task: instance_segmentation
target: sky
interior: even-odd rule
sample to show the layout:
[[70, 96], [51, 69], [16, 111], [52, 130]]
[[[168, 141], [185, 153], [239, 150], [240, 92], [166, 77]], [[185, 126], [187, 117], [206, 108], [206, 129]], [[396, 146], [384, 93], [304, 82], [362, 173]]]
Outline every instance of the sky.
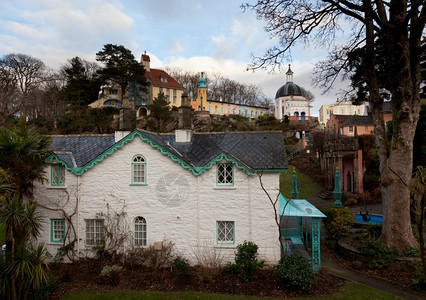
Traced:
[[286, 72], [290, 63], [293, 74], [293, 82], [313, 93], [315, 97], [311, 114], [318, 117], [320, 105], [336, 103], [338, 88], [322, 96], [321, 90], [311, 85], [313, 65], [327, 55], [326, 49], [304, 46], [292, 50], [292, 58], [281, 70], [277, 69], [273, 72], [266, 70], [246, 71], [251, 61], [251, 55], [262, 56], [268, 48], [277, 44], [276, 39], [270, 37], [264, 29], [265, 23], [257, 18], [253, 11], [242, 12], [241, 3], [254, 0], [110, 0], [12, 0], [0, 0], [0, 56], [12, 53], [24, 53], [40, 59], [49, 67], [57, 70], [70, 59], [77, 56], [94, 62], [96, 52], [100, 51], [106, 43], [122, 45], [131, 50], [138, 61], [142, 53], [146, 52], [151, 58], [151, 68], [174, 67], [194, 72], [218, 73], [227, 78], [246, 84], [256, 84], [268, 98], [274, 99], [277, 90], [286, 83]]

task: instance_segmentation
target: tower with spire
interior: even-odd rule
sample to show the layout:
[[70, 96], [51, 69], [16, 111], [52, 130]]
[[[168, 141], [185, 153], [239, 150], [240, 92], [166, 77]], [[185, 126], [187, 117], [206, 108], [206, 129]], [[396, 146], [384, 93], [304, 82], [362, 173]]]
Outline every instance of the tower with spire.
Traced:
[[206, 80], [204, 77], [204, 72], [201, 72], [201, 75], [199, 80], [199, 84], [197, 92], [197, 96], [196, 100], [192, 102], [192, 108], [196, 111], [204, 111], [206, 110], [207, 98], [207, 91]]

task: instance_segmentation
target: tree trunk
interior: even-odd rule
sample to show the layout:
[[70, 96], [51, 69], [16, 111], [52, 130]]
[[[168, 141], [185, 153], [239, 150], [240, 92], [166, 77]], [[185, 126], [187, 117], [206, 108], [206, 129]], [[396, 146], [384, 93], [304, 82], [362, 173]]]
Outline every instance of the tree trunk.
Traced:
[[[405, 9], [399, 7], [402, 3], [393, 4], [391, 11], [390, 23], [381, 32], [385, 46], [388, 50], [386, 60], [390, 67], [391, 73], [389, 77], [392, 97], [392, 115], [393, 133], [390, 145], [387, 140], [382, 107], [383, 101], [380, 96], [374, 66], [375, 38], [372, 18], [367, 11], [365, 18], [366, 32], [366, 78], [369, 82], [370, 102], [375, 129], [376, 141], [380, 163], [380, 179], [384, 216], [382, 233], [380, 237], [388, 247], [393, 247], [399, 250], [417, 247], [417, 242], [412, 231], [410, 213], [410, 197], [409, 184], [411, 179], [413, 156], [413, 141], [420, 110], [420, 99], [418, 87], [420, 82], [420, 69], [412, 66], [418, 65], [420, 58], [417, 52], [421, 40], [410, 40], [403, 22]], [[371, 7], [371, 0], [364, 0], [365, 7]]]
[[[410, 212], [410, 192], [407, 186], [410, 182], [412, 166], [412, 143], [408, 146], [402, 145], [392, 151], [381, 175], [381, 187], [383, 206], [383, 210], [384, 218], [382, 232], [380, 238], [385, 242], [388, 247], [393, 247], [399, 250], [404, 250], [408, 248], [417, 248], [417, 242], [412, 232]], [[411, 134], [406, 135], [411, 136]]]

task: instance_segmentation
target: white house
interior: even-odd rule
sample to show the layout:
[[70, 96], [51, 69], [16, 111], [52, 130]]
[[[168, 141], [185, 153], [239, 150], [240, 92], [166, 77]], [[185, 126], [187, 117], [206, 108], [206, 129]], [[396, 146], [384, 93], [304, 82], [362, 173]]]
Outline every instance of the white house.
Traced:
[[274, 219], [274, 211], [268, 196], [262, 188], [260, 180], [272, 199], [276, 199], [279, 189], [279, 173], [288, 169], [282, 132], [194, 133], [184, 125], [174, 134], [159, 134], [142, 130], [130, 132], [119, 132], [115, 135], [81, 135], [53, 136], [52, 141], [53, 153], [47, 160], [45, 171], [50, 174], [48, 182], [36, 185], [35, 200], [39, 203], [46, 220], [40, 242], [46, 244], [49, 252], [54, 256], [60, 247], [73, 243], [74, 253], [80, 257], [90, 255], [91, 249], [105, 239], [105, 228], [112, 215], [120, 219], [120, 228], [131, 237], [120, 245], [120, 251], [140, 246], [155, 245], [161, 247], [161, 242], [165, 240], [173, 242], [179, 254], [194, 262], [194, 253], [202, 247], [210, 247], [221, 252], [225, 260], [232, 260], [236, 247], [246, 240], [255, 242], [259, 247], [259, 256], [268, 262], [275, 263], [281, 258], [277, 226]]

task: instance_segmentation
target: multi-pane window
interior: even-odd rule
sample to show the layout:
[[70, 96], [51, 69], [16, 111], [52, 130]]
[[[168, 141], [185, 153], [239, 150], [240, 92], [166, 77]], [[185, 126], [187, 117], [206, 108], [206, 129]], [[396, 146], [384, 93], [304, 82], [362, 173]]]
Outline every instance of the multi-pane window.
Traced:
[[65, 220], [63, 219], [51, 219], [51, 234], [50, 238], [51, 242], [56, 243], [61, 243], [64, 241], [65, 233]]
[[176, 89], [173, 89], [173, 103], [176, 104], [177, 100], [177, 93]]
[[354, 126], [349, 126], [349, 133], [353, 133], [354, 131]]
[[146, 220], [142, 217], [137, 217], [135, 220], [135, 227], [134, 231], [135, 239], [135, 245], [142, 246], [146, 246], [147, 244], [147, 227]]
[[145, 158], [141, 155], [137, 155], [133, 157], [132, 162], [132, 184], [146, 184], [146, 162]]
[[105, 233], [104, 232], [104, 221], [101, 219], [87, 219], [86, 222], [86, 246], [98, 246], [103, 244], [104, 240]]
[[51, 165], [51, 185], [54, 186], [64, 186], [65, 184], [65, 167], [61, 164], [55, 164]]
[[234, 244], [235, 242], [235, 234], [234, 221], [217, 221], [217, 243], [220, 244]]
[[232, 185], [234, 184], [233, 165], [229, 163], [223, 163], [217, 165], [217, 184], [220, 185]]

